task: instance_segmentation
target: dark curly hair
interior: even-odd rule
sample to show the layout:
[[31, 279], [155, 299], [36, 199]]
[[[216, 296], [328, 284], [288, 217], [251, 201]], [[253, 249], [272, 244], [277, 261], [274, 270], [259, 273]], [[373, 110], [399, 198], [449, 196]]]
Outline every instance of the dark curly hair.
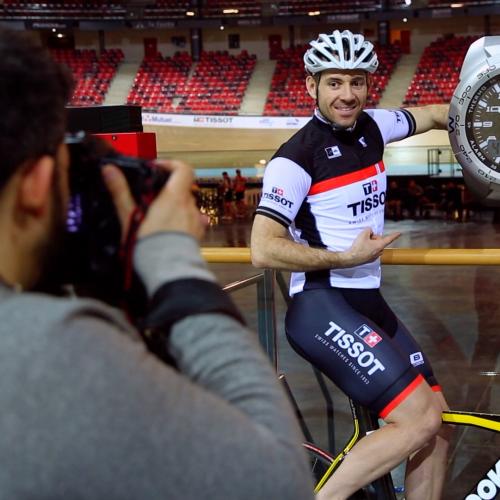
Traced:
[[59, 145], [63, 141], [66, 124], [65, 106], [71, 95], [73, 88], [73, 81], [68, 69], [55, 62], [48, 51], [37, 44], [34, 39], [26, 34], [1, 28], [0, 33], [0, 108], [2, 115], [0, 122], [0, 188], [4, 186], [16, 169], [29, 160], [35, 160], [46, 154], [54, 155]]

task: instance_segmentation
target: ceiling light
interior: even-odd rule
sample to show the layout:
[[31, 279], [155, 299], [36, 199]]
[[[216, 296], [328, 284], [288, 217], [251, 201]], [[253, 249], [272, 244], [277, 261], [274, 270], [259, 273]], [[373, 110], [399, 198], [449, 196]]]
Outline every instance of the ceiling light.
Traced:
[[453, 3], [449, 6], [452, 8], [460, 8], [464, 6], [464, 4], [462, 3]]
[[239, 10], [238, 9], [228, 8], [223, 10], [223, 14], [238, 14], [239, 12]]
[[310, 16], [316, 16], [321, 14], [321, 12], [319, 11], [309, 11], [308, 14]]
[[195, 12], [193, 11], [187, 11], [186, 14], [186, 16], [195, 16]]

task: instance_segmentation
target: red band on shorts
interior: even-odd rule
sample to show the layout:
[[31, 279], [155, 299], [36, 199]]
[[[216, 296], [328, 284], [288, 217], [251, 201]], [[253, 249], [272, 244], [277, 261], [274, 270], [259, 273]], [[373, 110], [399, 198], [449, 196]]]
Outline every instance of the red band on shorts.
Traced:
[[402, 391], [389, 403], [381, 410], [379, 414], [381, 418], [384, 418], [405, 399], [424, 381], [424, 377], [420, 374]]
[[431, 385], [431, 390], [434, 392], [443, 392], [441, 386], [439, 385], [433, 385], [432, 387]]

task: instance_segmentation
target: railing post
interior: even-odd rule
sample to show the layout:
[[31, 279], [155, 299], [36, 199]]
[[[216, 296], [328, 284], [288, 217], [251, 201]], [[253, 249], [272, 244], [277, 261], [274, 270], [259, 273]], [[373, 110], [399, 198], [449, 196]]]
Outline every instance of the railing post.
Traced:
[[277, 354], [276, 316], [275, 311], [275, 292], [274, 294], [275, 271], [269, 270], [264, 270], [263, 279], [258, 282], [257, 287], [258, 330], [260, 343], [266, 352], [271, 362], [276, 370], [278, 369]]

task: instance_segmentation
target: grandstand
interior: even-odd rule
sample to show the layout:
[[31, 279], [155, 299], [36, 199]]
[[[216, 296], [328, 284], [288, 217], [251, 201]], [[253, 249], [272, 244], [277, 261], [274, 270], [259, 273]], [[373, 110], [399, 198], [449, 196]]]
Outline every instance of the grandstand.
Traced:
[[86, 106], [102, 104], [109, 88], [109, 86], [116, 73], [118, 67], [124, 56], [120, 49], [114, 49], [104, 50], [98, 57], [95, 50], [72, 50], [58, 49], [52, 51], [54, 58], [58, 61], [67, 65], [70, 69], [75, 79], [76, 83], [75, 89], [73, 95], [69, 104], [76, 106]]
[[455, 36], [451, 35], [446, 37], [440, 37], [426, 48], [419, 63], [403, 103], [409, 106], [444, 103], [449, 102], [458, 83], [460, 70], [469, 45], [478, 37], [468, 36]]
[[[110, 1], [46, 0], [38, 2], [23, 0], [5, 0], [0, 6], [0, 23], [31, 32], [52, 49], [55, 57], [69, 65], [78, 83], [70, 104], [77, 106], [93, 106], [103, 104], [134, 104], [142, 107], [146, 129], [157, 134], [159, 155], [185, 150], [193, 158], [194, 151], [253, 151], [251, 160], [241, 160], [241, 168], [267, 157], [264, 152], [278, 145], [311, 114], [314, 103], [305, 90], [302, 55], [308, 41], [335, 28], [361, 32], [376, 45], [381, 64], [373, 77], [367, 106], [396, 107], [448, 101], [456, 84], [463, 55], [470, 41], [486, 33], [500, 33], [500, 2], [481, 0], [455, 4], [433, 0], [358, 0], [354, 2], [318, 0], [314, 1], [284, 0], [265, 2], [258, 0], [118, 0]], [[441, 146], [447, 142], [444, 136], [431, 136], [424, 145]], [[201, 124], [231, 124], [235, 128], [200, 128]], [[195, 119], [199, 115], [208, 119]]]
[[[73, 45], [54, 45], [53, 56], [69, 65], [78, 83], [70, 104], [78, 106], [102, 105], [109, 94], [111, 82], [116, 78], [127, 79], [120, 71], [122, 63], [137, 63], [130, 78], [118, 102], [139, 105], [148, 113], [222, 115], [235, 116], [241, 113], [244, 99], [256, 100], [249, 90], [256, 66], [261, 62], [272, 60], [263, 79], [271, 82], [268, 88], [260, 89], [258, 113], [272, 117], [286, 116], [301, 117], [309, 116], [314, 104], [305, 89], [302, 56], [307, 43], [318, 31], [318, 26], [324, 26], [325, 32], [333, 25], [363, 31], [376, 45], [380, 61], [379, 69], [373, 76], [367, 103], [370, 107], [378, 106], [395, 71], [400, 79], [407, 78], [410, 84], [401, 90], [391, 86], [390, 105], [415, 105], [448, 102], [458, 81], [459, 70], [468, 45], [481, 34], [483, 27], [495, 31], [500, 11], [499, 2], [484, 0], [468, 0], [459, 4], [437, 0], [392, 0], [327, 1], [281, 0], [272, 3], [255, 0], [207, 0], [194, 2], [189, 0], [95, 0], [88, 2], [73, 0], [46, 0], [39, 2], [24, 0], [5, 0], [0, 6], [0, 20], [7, 23], [22, 20], [26, 29], [37, 29], [44, 44], [52, 39], [42, 29], [54, 31], [65, 40], [74, 39]], [[155, 39], [161, 44], [151, 53], [144, 53], [138, 61], [139, 46], [131, 53], [126, 41], [148, 35], [156, 28]], [[475, 34], [467, 24], [470, 15], [480, 16], [486, 14], [487, 24], [476, 23]], [[81, 45], [77, 39], [93, 30], [101, 39], [90, 48], [87, 36]], [[452, 19], [458, 19], [455, 14], [464, 15], [462, 33], [455, 33]], [[402, 33], [412, 31], [423, 35], [411, 37], [411, 43], [402, 41]], [[170, 30], [171, 43], [161, 40]], [[400, 64], [408, 67], [406, 75], [401, 75]], [[405, 16], [403, 20], [393, 21], [398, 12]], [[448, 35], [443, 35], [442, 26], [449, 26]], [[432, 24], [436, 28], [434, 37], [429, 36]], [[408, 64], [409, 59], [417, 61], [414, 67]], [[227, 45], [225, 32], [233, 41]], [[266, 35], [270, 51], [266, 51]], [[253, 114], [245, 108], [245, 115]]]
[[[244, 50], [235, 56], [225, 51], [203, 51], [199, 62], [195, 62], [187, 52], [179, 52], [169, 58], [158, 53], [152, 58], [147, 56], [142, 62], [129, 92], [127, 103], [142, 106], [146, 112], [219, 114], [234, 115], [238, 113], [257, 58]], [[123, 52], [118, 49], [105, 50], [98, 58], [95, 50], [59, 50], [52, 51], [57, 60], [68, 65], [77, 81], [77, 85], [71, 104], [80, 106], [102, 104], [111, 82], [123, 57]], [[280, 51], [263, 113], [270, 116], [309, 116], [312, 110], [313, 102], [305, 90], [302, 58], [306, 45]], [[374, 75], [368, 101], [368, 106], [376, 106], [395, 66], [401, 55], [399, 44], [378, 48], [381, 69]]]
[[177, 54], [171, 58], [164, 58], [158, 53], [154, 59], [146, 58], [144, 59], [135, 78], [127, 100], [127, 104], [133, 104], [142, 106], [145, 111], [160, 112], [169, 113], [174, 111], [173, 101], [180, 94], [181, 90], [185, 86], [191, 66], [192, 62], [190, 55], [186, 52], [182, 52]]

